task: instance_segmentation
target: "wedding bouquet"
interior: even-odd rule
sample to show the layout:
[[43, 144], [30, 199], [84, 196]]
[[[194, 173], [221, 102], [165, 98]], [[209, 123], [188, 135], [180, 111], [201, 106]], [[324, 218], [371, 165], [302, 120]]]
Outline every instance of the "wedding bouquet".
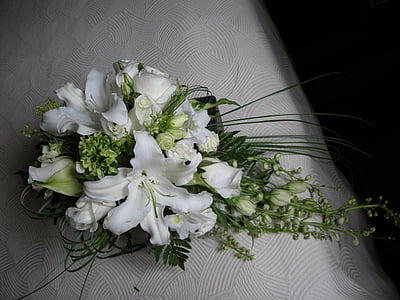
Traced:
[[[350, 199], [343, 207], [333, 208], [322, 192], [327, 187], [314, 184], [310, 175], [303, 176], [301, 169], [287, 170], [279, 163], [282, 152], [315, 156], [329, 151], [323, 143], [312, 143], [304, 153], [299, 146], [272, 147], [271, 142], [262, 142], [262, 137], [240, 136], [239, 132], [226, 130], [230, 125], [242, 122], [262, 123], [268, 116], [222, 121], [221, 117], [270, 96], [259, 98], [243, 106], [226, 99], [216, 100], [205, 87], [182, 85], [161, 71], [134, 61], [121, 60], [115, 64], [115, 73], [104, 74], [94, 69], [89, 72], [84, 91], [69, 82], [55, 91], [60, 102], [49, 99], [36, 111], [43, 117], [39, 129], [23, 131], [26, 136], [40, 135], [40, 152], [35, 163], [29, 167], [28, 185], [21, 196], [21, 201], [29, 215], [39, 218], [53, 218], [58, 225], [67, 253], [65, 269], [71, 271], [91, 265], [96, 258], [105, 258], [132, 252], [144, 248], [166, 264], [183, 268], [191, 248], [191, 238], [217, 238], [221, 243], [222, 249], [233, 249], [239, 258], [252, 259], [250, 248], [239, 244], [235, 239], [235, 232], [246, 231], [253, 239], [267, 233], [287, 232], [295, 238], [340, 239], [341, 234], [351, 236], [356, 245], [358, 235], [371, 235], [375, 228], [360, 231], [347, 228], [348, 212], [364, 208], [369, 216], [376, 215], [379, 208], [398, 225], [398, 215], [388, 208], [381, 198], [376, 204], [369, 199], [359, 205], [355, 199]], [[218, 108], [222, 105], [233, 105], [233, 109], [222, 115]], [[39, 200], [31, 199], [33, 194], [38, 196]]]

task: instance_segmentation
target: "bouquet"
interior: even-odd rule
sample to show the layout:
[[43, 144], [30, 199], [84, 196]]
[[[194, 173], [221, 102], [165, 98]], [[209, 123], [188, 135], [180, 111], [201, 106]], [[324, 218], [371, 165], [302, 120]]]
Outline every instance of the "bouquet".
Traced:
[[[27, 136], [40, 135], [40, 145], [37, 160], [29, 167], [26, 187], [21, 196], [21, 202], [30, 216], [38, 218], [52, 218], [58, 226], [66, 251], [65, 271], [74, 271], [92, 265], [95, 259], [125, 254], [144, 248], [164, 263], [182, 268], [189, 257], [192, 238], [214, 238], [220, 240], [222, 249], [233, 249], [238, 257], [249, 260], [253, 258], [250, 248], [235, 241], [235, 232], [245, 231], [254, 239], [264, 234], [285, 232], [297, 239], [301, 237], [328, 240], [339, 240], [342, 235], [350, 236], [357, 246], [359, 235], [372, 235], [374, 227], [361, 231], [347, 228], [348, 212], [358, 209], [365, 209], [368, 216], [376, 216], [378, 208], [399, 226], [398, 214], [387, 207], [387, 201], [380, 199], [375, 203], [370, 198], [360, 204], [353, 198], [340, 208], [333, 208], [323, 192], [326, 187], [314, 184], [310, 175], [304, 176], [301, 169], [287, 170], [279, 163], [282, 152], [320, 157], [322, 152], [327, 157], [329, 152], [323, 143], [312, 143], [304, 148], [288, 145], [277, 147], [259, 137], [240, 136], [240, 132], [227, 130], [231, 124], [248, 123], [263, 123], [268, 116], [222, 121], [221, 117], [272, 95], [268, 95], [241, 106], [228, 99], [215, 99], [207, 88], [200, 86], [185, 86], [159, 70], [134, 61], [122, 60], [114, 64], [115, 73], [104, 74], [94, 69], [89, 72], [84, 91], [69, 82], [54, 92], [60, 101], [49, 99], [36, 112], [43, 117], [39, 129], [22, 131]], [[222, 115], [218, 108], [221, 104], [235, 107]], [[272, 94], [287, 90], [297, 84]]]

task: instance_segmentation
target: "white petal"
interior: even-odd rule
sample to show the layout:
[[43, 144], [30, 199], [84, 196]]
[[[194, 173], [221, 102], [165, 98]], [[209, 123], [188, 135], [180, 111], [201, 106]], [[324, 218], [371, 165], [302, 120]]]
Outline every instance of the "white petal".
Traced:
[[131, 160], [131, 164], [135, 170], [138, 170], [138, 172], [146, 171], [146, 175], [150, 175], [154, 174], [159, 176], [165, 165], [165, 158], [160, 148], [154, 138], [150, 136], [147, 132], [143, 131], [137, 131], [133, 133], [136, 142], [134, 150], [135, 156], [136, 157]]
[[64, 113], [65, 107], [61, 107], [61, 108], [49, 110], [43, 114], [43, 118], [39, 128], [53, 135], [58, 136], [64, 135], [68, 130], [72, 131], [76, 131], [77, 127], [75, 123], [69, 120]]
[[206, 161], [214, 162], [213, 164], [203, 167], [202, 168], [206, 171], [201, 174], [205, 181], [215, 189], [223, 198], [229, 198], [240, 195], [240, 184], [242, 176], [242, 170], [240, 169], [231, 167], [228, 163], [220, 161], [221, 160], [207, 158], [203, 160]]
[[129, 194], [126, 200], [120, 205], [112, 209], [108, 214], [104, 221], [103, 226], [107, 229], [115, 234], [119, 235], [137, 226], [146, 216], [152, 208], [150, 204], [149, 206], [146, 190], [143, 188], [138, 188], [134, 186], [130, 186]]
[[29, 179], [30, 183], [34, 181], [42, 182], [46, 182], [49, 178], [57, 172], [67, 167], [74, 166], [75, 166], [75, 164], [73, 160], [65, 157], [59, 157], [59, 158], [50, 163], [42, 163], [42, 166], [38, 168], [36, 167], [30, 166], [29, 169]]
[[116, 84], [120, 87], [122, 83], [124, 80], [123, 73], [125, 73], [129, 75], [132, 78], [138, 74], [138, 63], [134, 61], [121, 61], [121, 62], [124, 66], [123, 70], [121, 71], [119, 68], [119, 66], [117, 67]]
[[101, 128], [97, 120], [97, 116], [87, 111], [82, 111], [69, 107], [59, 107], [61, 108], [51, 110], [43, 114], [43, 119], [40, 126], [42, 130], [44, 130], [56, 136], [60, 136], [65, 134], [69, 132], [76, 132], [82, 135], [88, 135], [98, 131]]
[[78, 88], [72, 83], [67, 83], [62, 87], [56, 90], [55, 92], [59, 99], [65, 101], [67, 106], [70, 107], [74, 108], [76, 110], [86, 110], [85, 103], [85, 96], [83, 92], [83, 91]]
[[126, 106], [121, 98], [119, 97], [115, 94], [113, 94], [113, 100], [110, 108], [106, 111], [102, 113], [102, 115], [107, 121], [115, 123], [119, 125], [123, 125], [127, 123], [129, 118], [128, 117], [128, 112]]
[[146, 67], [134, 78], [134, 87], [137, 92], [147, 95], [159, 104], [165, 103], [172, 94], [176, 88], [176, 85], [170, 80], [169, 75], [152, 68]]
[[101, 179], [97, 181], [86, 181], [84, 184], [84, 190], [86, 195], [94, 201], [117, 201], [124, 198], [128, 195], [128, 186], [131, 180], [131, 179], [128, 175], [132, 168], [118, 168], [118, 174], [113, 176], [106, 176]]
[[169, 244], [170, 240], [170, 235], [168, 227], [165, 223], [163, 213], [164, 207], [157, 205], [156, 209], [157, 217], [153, 208], [152, 208], [147, 215], [140, 224], [141, 228], [150, 234], [151, 238], [150, 239], [150, 243], [154, 245], [164, 245]]
[[212, 201], [212, 195], [204, 191], [200, 193], [196, 194], [191, 194], [184, 188], [177, 187], [175, 186], [167, 180], [163, 181], [153, 185], [154, 190], [156, 191], [157, 203], [166, 206], [170, 206], [175, 210], [181, 212], [185, 212], [198, 211], [207, 208], [211, 205]]
[[111, 97], [111, 92], [109, 87], [106, 83], [106, 75], [100, 72], [93, 68], [89, 73], [87, 77], [86, 85], [85, 90], [87, 105], [92, 110], [99, 112], [103, 112], [108, 110], [111, 105], [112, 98]]
[[198, 219], [194, 218], [189, 214], [179, 214], [177, 215], [168, 215], [165, 217], [165, 221], [169, 228], [170, 228], [174, 230], [179, 234], [179, 238], [181, 239], [185, 239], [189, 237], [189, 234], [193, 233], [200, 228], [200, 224]]

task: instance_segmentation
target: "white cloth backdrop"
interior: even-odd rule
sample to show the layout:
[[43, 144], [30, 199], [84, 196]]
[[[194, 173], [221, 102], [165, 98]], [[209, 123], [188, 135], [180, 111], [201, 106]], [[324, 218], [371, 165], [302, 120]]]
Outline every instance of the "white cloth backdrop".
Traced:
[[[24, 169], [33, 158], [34, 141], [21, 137], [19, 132], [25, 125], [38, 126], [39, 120], [33, 113], [35, 105], [42, 104], [46, 98], [55, 96], [52, 91], [69, 81], [83, 88], [88, 71], [93, 67], [110, 72], [112, 63], [120, 58], [136, 59], [179, 78], [181, 83], [206, 85], [217, 97], [227, 97], [243, 104], [255, 98], [297, 82], [297, 78], [272, 22], [263, 6], [254, 0], [117, 0], [41, 1], [2, 0], [0, 6], [0, 73], [1, 128], [0, 169], [1, 198], [0, 215], [0, 298], [8, 300], [17, 298], [34, 289], [54, 269], [60, 271], [64, 253], [57, 231], [50, 221], [33, 221], [25, 215], [19, 203], [19, 194], [24, 186], [15, 171]], [[219, 252], [217, 242], [210, 240], [194, 241], [192, 252], [185, 271], [154, 262], [154, 258], [144, 252], [97, 262], [92, 269], [83, 295], [84, 299], [344, 299], [397, 299], [395, 288], [378, 264], [369, 241], [362, 239], [360, 247], [354, 247], [349, 239], [345, 239], [338, 243], [309, 240], [294, 241], [289, 235], [269, 235], [255, 241], [254, 250], [255, 258], [252, 262], [239, 261], [231, 252]], [[328, 194], [336, 206], [353, 196], [342, 176], [332, 164], [297, 156], [283, 158], [286, 167], [302, 167], [306, 174], [313, 174], [315, 182], [342, 187], [342, 191]], [[310, 106], [299, 87], [249, 107], [234, 116], [245, 116], [265, 114], [311, 112]], [[65, 274], [30, 299], [74, 299], [78, 297], [85, 272]], [[315, 129], [298, 124], [278, 124], [241, 127], [243, 134], [319, 134]], [[363, 220], [356, 215], [351, 224], [357, 226]], [[238, 236], [239, 241], [247, 241], [246, 236]]]

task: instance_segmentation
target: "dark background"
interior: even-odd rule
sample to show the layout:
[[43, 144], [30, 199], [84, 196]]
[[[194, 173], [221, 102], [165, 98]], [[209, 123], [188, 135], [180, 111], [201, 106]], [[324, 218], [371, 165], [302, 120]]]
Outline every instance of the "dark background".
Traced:
[[[347, 148], [340, 149], [346, 161], [336, 163], [349, 180], [360, 198], [381, 196], [390, 201], [392, 207], [400, 212], [399, 191], [400, 187], [399, 164], [399, 125], [400, 55], [399, 39], [400, 35], [400, 13], [398, 0], [344, 0], [340, 1], [322, 0], [289, 1], [285, 0], [264, 0], [271, 17], [276, 25], [295, 68], [301, 81], [320, 75], [332, 72], [340, 73], [303, 86], [304, 91], [316, 112], [346, 114], [366, 119], [374, 125], [348, 119], [333, 117], [319, 117], [320, 123], [334, 130], [343, 138], [357, 145], [370, 155], [364, 155]], [[396, 235], [397, 241], [374, 240], [382, 266], [400, 290], [400, 271], [395, 264], [400, 262], [400, 230], [379, 216], [372, 224], [378, 228], [377, 234], [381, 236]]]

